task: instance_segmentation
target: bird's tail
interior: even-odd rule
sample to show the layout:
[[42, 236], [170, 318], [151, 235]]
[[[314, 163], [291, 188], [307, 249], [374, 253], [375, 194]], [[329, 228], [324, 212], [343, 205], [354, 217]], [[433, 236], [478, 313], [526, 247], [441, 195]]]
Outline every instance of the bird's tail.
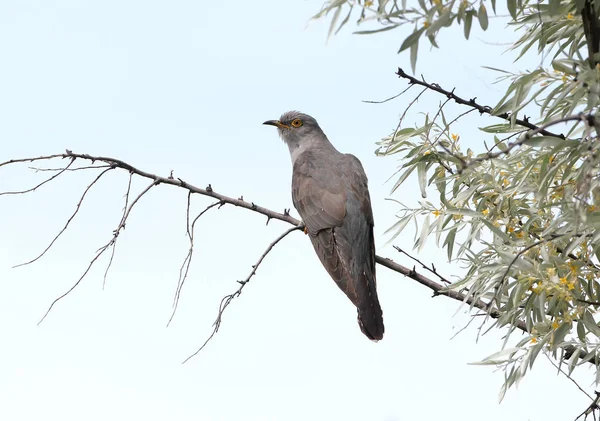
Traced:
[[382, 312], [378, 299], [376, 294], [371, 296], [367, 303], [358, 308], [358, 323], [363, 334], [373, 341], [377, 341], [382, 339], [384, 334], [384, 326]]

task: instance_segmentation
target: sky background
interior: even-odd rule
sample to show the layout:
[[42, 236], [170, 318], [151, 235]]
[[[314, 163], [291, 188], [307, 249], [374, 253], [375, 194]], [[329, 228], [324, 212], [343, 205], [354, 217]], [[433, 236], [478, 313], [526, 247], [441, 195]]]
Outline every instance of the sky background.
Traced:
[[[468, 321], [464, 308], [395, 273], [378, 266], [378, 287], [386, 328], [385, 340], [373, 344], [359, 332], [355, 309], [322, 268], [306, 236], [294, 232], [271, 252], [243, 293], [227, 310], [220, 332], [201, 354], [181, 365], [208, 337], [221, 297], [234, 291], [269, 243], [290, 226], [229, 206], [205, 214], [198, 223], [195, 256], [174, 322], [166, 329], [179, 270], [188, 246], [185, 231], [186, 191], [168, 186], [156, 187], [137, 204], [118, 243], [115, 259], [103, 291], [102, 282], [107, 260], [103, 258], [74, 292], [58, 304], [39, 328], [37, 324], [52, 300], [70, 288], [118, 224], [128, 175], [114, 170], [90, 192], [73, 224], [45, 257], [29, 267], [10, 268], [39, 254], [64, 224], [95, 173], [77, 172], [65, 175], [32, 194], [0, 197], [0, 420], [124, 420], [394, 420], [439, 418], [450, 420], [528, 420], [573, 419], [588, 405], [585, 395], [541, 358], [519, 387], [497, 404], [503, 373], [471, 364], [498, 350], [502, 334], [494, 332], [476, 341], [476, 325], [452, 338]], [[321, 6], [321, 1], [206, 2], [202, 1], [36, 1], [0, 2], [0, 161], [71, 151], [116, 157], [144, 170], [165, 176], [170, 173], [198, 186], [212, 185], [217, 192], [246, 199], [277, 211], [291, 207], [289, 153], [274, 129], [260, 124], [294, 108], [315, 116], [336, 148], [359, 156], [369, 177], [379, 254], [409, 266], [413, 264], [386, 244], [385, 230], [394, 223], [397, 205], [390, 201], [390, 178], [400, 163], [395, 157], [376, 158], [374, 143], [391, 132], [416, 89], [385, 105], [366, 104], [362, 100], [380, 100], [400, 92], [407, 84], [393, 75], [398, 66], [409, 70], [408, 54], [395, 54], [410, 27], [373, 36], [352, 36], [352, 25], [327, 42], [328, 21], [308, 22]], [[443, 31], [438, 41], [441, 51], [421, 45], [417, 73], [461, 95], [491, 106], [501, 97], [502, 88], [482, 65], [515, 69], [511, 54], [502, 54], [515, 32], [494, 18], [489, 33], [474, 27], [470, 42], [463, 41], [461, 27]], [[0, 191], [29, 188], [44, 177], [22, 166], [0, 168]], [[473, 127], [494, 124], [493, 118], [475, 116], [457, 129], [465, 145], [481, 151], [483, 138]], [[429, 243], [418, 256], [451, 276], [462, 269], [445, 263], [446, 253]], [[421, 98], [405, 124], [415, 124], [419, 112], [434, 111], [443, 98], [430, 94]], [[409, 182], [392, 196], [413, 204], [420, 197], [416, 182]], [[413, 246], [410, 231], [392, 243], [408, 250]], [[207, 197], [193, 197], [195, 213], [212, 203]], [[592, 377], [583, 369], [579, 378], [590, 393]], [[535, 57], [518, 65], [529, 69], [538, 65]], [[144, 188], [148, 181], [134, 179], [134, 192]]]

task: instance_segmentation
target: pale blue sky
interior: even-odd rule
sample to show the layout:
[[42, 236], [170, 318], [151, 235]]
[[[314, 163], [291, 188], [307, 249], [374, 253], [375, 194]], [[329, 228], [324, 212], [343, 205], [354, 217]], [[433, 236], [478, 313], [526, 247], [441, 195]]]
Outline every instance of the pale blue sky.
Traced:
[[[72, 227], [47, 255], [34, 265], [13, 270], [11, 266], [36, 256], [63, 225], [93, 175], [74, 172], [30, 195], [0, 197], [0, 407], [2, 420], [387, 420], [443, 418], [447, 420], [528, 420], [571, 419], [587, 405], [582, 394], [544, 362], [499, 406], [496, 399], [504, 376], [487, 368], [466, 365], [498, 350], [500, 334], [492, 333], [475, 344], [475, 328], [449, 340], [468, 320], [455, 302], [436, 297], [410, 280], [379, 267], [378, 284], [387, 333], [379, 344], [368, 342], [358, 329], [355, 310], [322, 268], [305, 236], [294, 232], [269, 255], [240, 298], [229, 307], [218, 336], [200, 355], [180, 365], [208, 336], [221, 297], [234, 290], [269, 243], [288, 226], [274, 220], [267, 228], [263, 217], [227, 206], [204, 216], [199, 223], [195, 258], [174, 323], [166, 329], [179, 268], [189, 245], [185, 237], [185, 191], [161, 185], [141, 200], [119, 241], [115, 261], [104, 291], [101, 284], [106, 259], [37, 328], [36, 324], [52, 300], [71, 286], [118, 223], [127, 180], [126, 173], [112, 173], [90, 193]], [[200, 186], [210, 183], [220, 193], [247, 199], [276, 210], [291, 207], [290, 187], [291, 167], [287, 150], [273, 129], [260, 124], [294, 108], [314, 115], [337, 148], [359, 156], [368, 174], [376, 222], [378, 253], [411, 265], [386, 244], [383, 233], [394, 221], [395, 205], [387, 200], [391, 184], [384, 184], [399, 164], [396, 159], [374, 157], [375, 142], [393, 130], [411, 95], [383, 105], [364, 104], [362, 100], [382, 99], [401, 91], [407, 85], [393, 74], [398, 65], [409, 71], [408, 56], [395, 54], [407, 32], [395, 31], [368, 37], [354, 36], [347, 29], [326, 43], [328, 21], [306, 23], [322, 4], [321, 0], [247, 2], [159, 1], [25, 1], [0, 3], [0, 118], [1, 160], [72, 151], [117, 157], [150, 172], [175, 175]], [[491, 21], [496, 32], [473, 31], [471, 43], [463, 42], [461, 30], [443, 31], [438, 51], [422, 45], [417, 71], [428, 79], [488, 105], [499, 99], [501, 90], [481, 65], [512, 67], [510, 59], [496, 43], [509, 41], [501, 22]], [[0, 169], [0, 191], [28, 187], [40, 178], [23, 167]], [[444, 254], [430, 244], [419, 256], [451, 274], [460, 269], [444, 264]], [[482, 136], [466, 127], [460, 133], [464, 142], [480, 149]], [[409, 183], [394, 196], [410, 202], [419, 199], [418, 189]], [[434, 109], [442, 98], [430, 95], [421, 100], [414, 112]], [[393, 242], [409, 250], [414, 240], [407, 233]], [[195, 196], [193, 209], [200, 210], [211, 201]], [[474, 116], [471, 125], [493, 124], [490, 118]], [[138, 180], [133, 187], [142, 189], [147, 182]]]

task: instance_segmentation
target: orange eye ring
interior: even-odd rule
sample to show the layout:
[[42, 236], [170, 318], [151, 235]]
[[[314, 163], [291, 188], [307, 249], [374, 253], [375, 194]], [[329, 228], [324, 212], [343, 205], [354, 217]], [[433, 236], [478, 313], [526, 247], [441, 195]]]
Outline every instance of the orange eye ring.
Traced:
[[296, 128], [301, 127], [303, 124], [302, 120], [297, 118], [296, 117], [291, 123], [292, 126]]

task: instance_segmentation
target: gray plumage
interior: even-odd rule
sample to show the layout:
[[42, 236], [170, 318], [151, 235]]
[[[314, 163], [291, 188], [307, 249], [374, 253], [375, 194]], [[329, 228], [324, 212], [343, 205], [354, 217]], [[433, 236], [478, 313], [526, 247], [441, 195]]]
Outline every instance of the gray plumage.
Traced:
[[373, 218], [366, 174], [359, 160], [354, 155], [339, 153], [329, 141], [315, 119], [308, 115], [295, 111], [284, 113], [279, 120], [270, 120], [263, 123], [278, 127], [278, 132], [289, 148], [293, 166], [292, 189], [293, 202], [305, 225], [307, 233], [320, 260], [332, 278], [357, 308], [359, 325], [363, 333], [372, 340], [381, 340], [384, 333], [382, 313], [376, 290], [375, 251], [373, 232]]

